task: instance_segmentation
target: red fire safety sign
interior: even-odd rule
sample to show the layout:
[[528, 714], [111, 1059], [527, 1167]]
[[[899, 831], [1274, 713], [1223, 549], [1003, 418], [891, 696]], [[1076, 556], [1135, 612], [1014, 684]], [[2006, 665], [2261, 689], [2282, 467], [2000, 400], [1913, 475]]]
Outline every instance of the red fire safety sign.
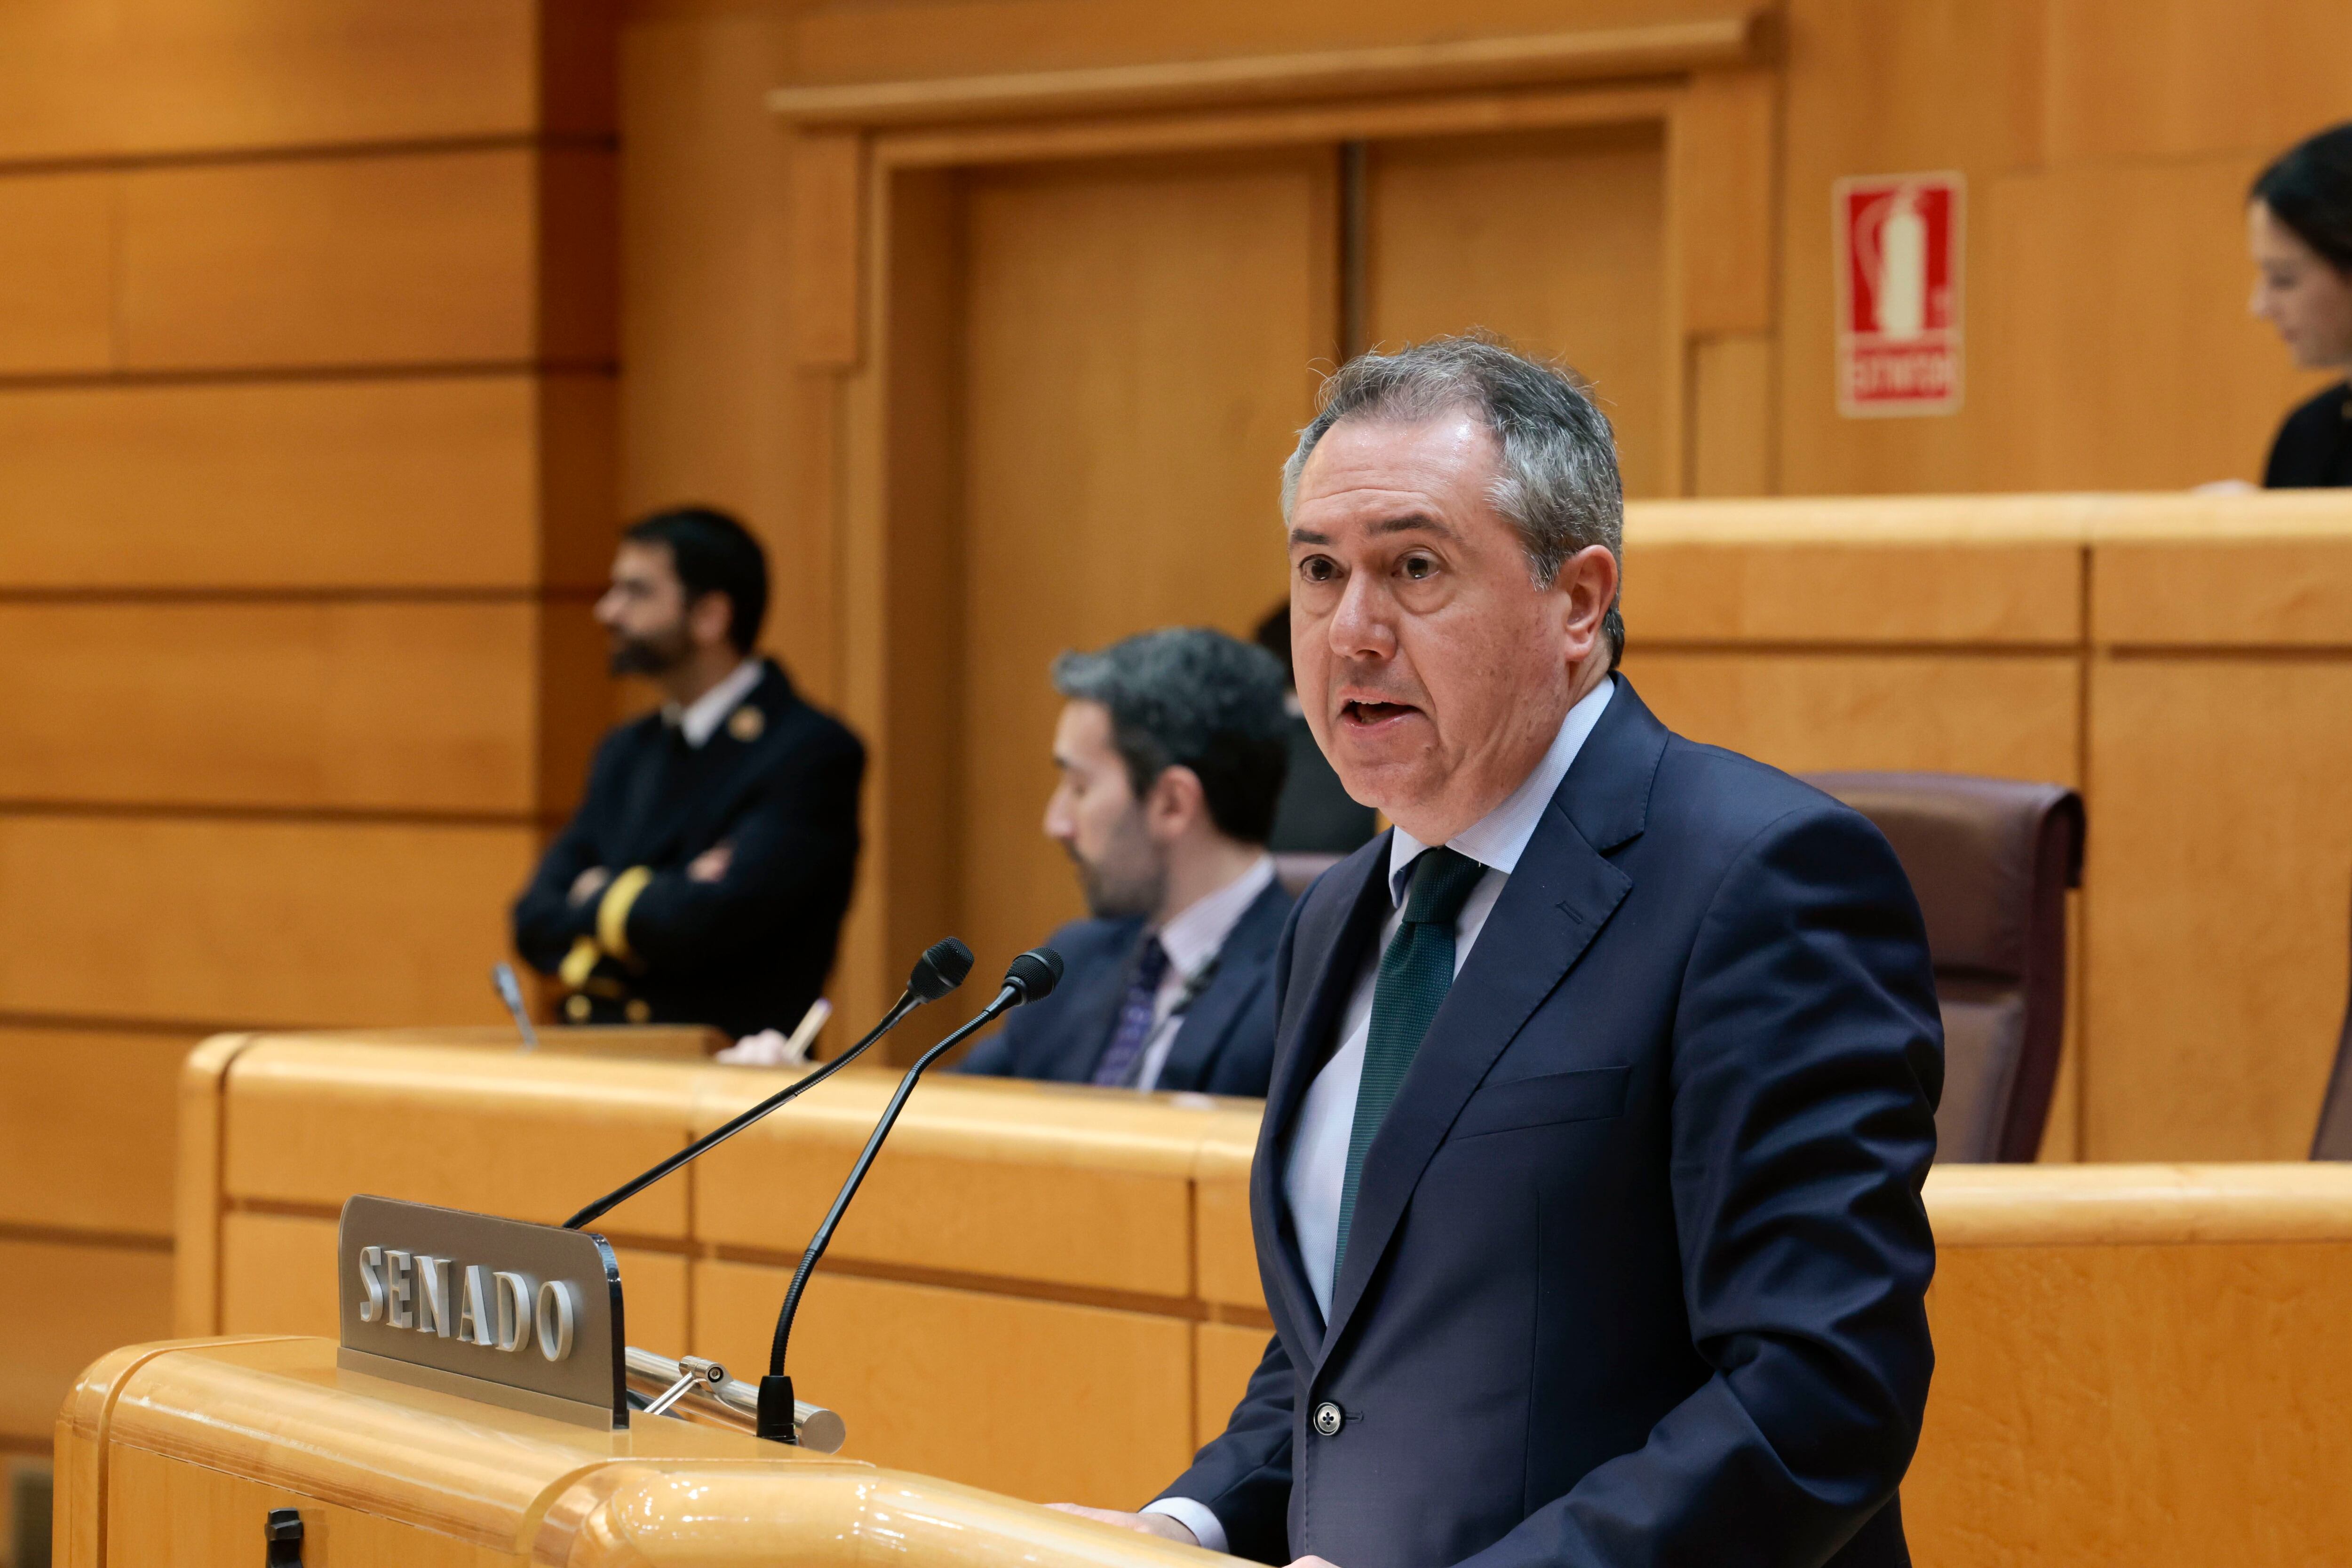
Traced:
[[1840, 412], [1848, 416], [1949, 415], [1959, 409], [1962, 393], [1962, 256], [1963, 180], [1958, 172], [1845, 178], [1833, 186], [1838, 291], [1837, 384]]

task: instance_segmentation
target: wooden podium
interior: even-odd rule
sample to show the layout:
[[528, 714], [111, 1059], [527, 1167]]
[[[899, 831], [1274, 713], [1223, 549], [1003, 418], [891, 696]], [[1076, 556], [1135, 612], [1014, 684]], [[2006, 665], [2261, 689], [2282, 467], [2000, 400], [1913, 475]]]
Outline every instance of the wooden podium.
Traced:
[[[311, 1568], [477, 1568], [523, 1563], [583, 1568], [698, 1568], [709, 1565], [865, 1563], [880, 1552], [907, 1564], [1162, 1567], [1212, 1562], [1210, 1555], [971, 1489], [641, 1411], [625, 1431], [604, 1432], [337, 1368], [335, 1343], [317, 1338], [253, 1337], [148, 1344], [114, 1351], [86, 1370], [60, 1414], [57, 1433], [56, 1561], [63, 1568], [253, 1568], [297, 1562]], [[271, 1546], [265, 1537], [275, 1510], [298, 1510], [301, 1539]], [[971, 1441], [1005, 1441], [975, 1412]]]

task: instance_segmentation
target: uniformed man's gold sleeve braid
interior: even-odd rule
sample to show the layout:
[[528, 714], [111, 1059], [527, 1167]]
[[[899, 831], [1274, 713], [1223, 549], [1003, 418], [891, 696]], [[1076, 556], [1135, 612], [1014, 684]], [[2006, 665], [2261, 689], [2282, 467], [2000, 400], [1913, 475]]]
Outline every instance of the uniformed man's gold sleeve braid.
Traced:
[[596, 943], [606, 953], [625, 963], [633, 957], [627, 940], [626, 924], [630, 910], [654, 877], [651, 868], [636, 865], [616, 875], [598, 903], [596, 921]]

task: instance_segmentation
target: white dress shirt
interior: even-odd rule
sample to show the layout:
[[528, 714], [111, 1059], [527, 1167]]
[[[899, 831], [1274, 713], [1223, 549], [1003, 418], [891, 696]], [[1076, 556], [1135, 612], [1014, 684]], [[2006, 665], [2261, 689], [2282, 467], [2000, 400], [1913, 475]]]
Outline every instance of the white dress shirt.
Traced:
[[[1328, 1319], [1330, 1308], [1339, 1206], [1381, 958], [1401, 927], [1411, 864], [1427, 847], [1401, 828], [1393, 829], [1387, 875], [1393, 908], [1359, 972], [1339, 1026], [1339, 1046], [1314, 1079], [1302, 1103], [1286, 1156], [1281, 1188], [1306, 1273], [1319, 1310]], [[1450, 840], [1446, 846], [1488, 868], [1466, 900], [1455, 924], [1455, 972], [1457, 976], [1547, 807], [1609, 702], [1615, 683], [1611, 679], [1571, 707], [1549, 749], [1525, 781], [1498, 807]], [[1147, 1511], [1164, 1513], [1187, 1526], [1205, 1549], [1223, 1552], [1227, 1544], [1222, 1523], [1203, 1503], [1171, 1497], [1149, 1505]]]
[[746, 659], [708, 691], [682, 709], [676, 703], [664, 704], [664, 719], [678, 727], [690, 748], [700, 749], [731, 712], [759, 683], [764, 672], [761, 661], [755, 657]]
[[1137, 1087], [1147, 1091], [1156, 1086], [1184, 1021], [1175, 1013], [1179, 1004], [1216, 958], [1241, 917], [1276, 877], [1273, 858], [1262, 854], [1247, 870], [1224, 887], [1200, 899], [1170, 919], [1156, 934], [1170, 961], [1155, 994], [1153, 1023], [1142, 1058]]

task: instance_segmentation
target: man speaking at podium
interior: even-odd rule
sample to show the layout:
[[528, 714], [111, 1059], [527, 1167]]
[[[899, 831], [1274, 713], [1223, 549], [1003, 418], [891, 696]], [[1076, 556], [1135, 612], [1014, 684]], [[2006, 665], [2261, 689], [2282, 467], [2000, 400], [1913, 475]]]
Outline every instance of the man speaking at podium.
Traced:
[[794, 1026], [820, 994], [833, 961], [857, 858], [862, 745], [846, 728], [798, 698], [780, 664], [754, 654], [769, 594], [761, 548], [732, 516], [691, 507], [645, 518], [625, 531], [596, 615], [607, 631], [613, 673], [648, 678], [667, 698], [660, 710], [614, 730], [600, 745], [579, 811], [550, 847], [512, 911], [516, 948], [538, 970], [559, 974], [569, 992], [562, 1013], [572, 1023], [708, 1023], [735, 1036]]
[[1095, 1516], [1270, 1563], [1309, 1558], [1348, 1568], [1691, 1563], [1893, 1565], [1908, 1561], [1895, 1493], [1918, 1435], [1932, 1362], [1924, 1302], [1934, 1251], [1919, 1191], [1933, 1154], [1941, 1030], [1920, 916], [1893, 851], [1862, 816], [1770, 768], [1670, 733], [1618, 675], [1621, 492], [1607, 423], [1564, 374], [1482, 341], [1444, 340], [1343, 367], [1285, 471], [1297, 684], [1318, 739], [1350, 791], [1397, 825], [1323, 878], [1300, 902], [1278, 949], [1276, 1064], [1251, 1184], [1260, 1272], [1276, 1331], [1227, 1427], [1144, 1514]]

